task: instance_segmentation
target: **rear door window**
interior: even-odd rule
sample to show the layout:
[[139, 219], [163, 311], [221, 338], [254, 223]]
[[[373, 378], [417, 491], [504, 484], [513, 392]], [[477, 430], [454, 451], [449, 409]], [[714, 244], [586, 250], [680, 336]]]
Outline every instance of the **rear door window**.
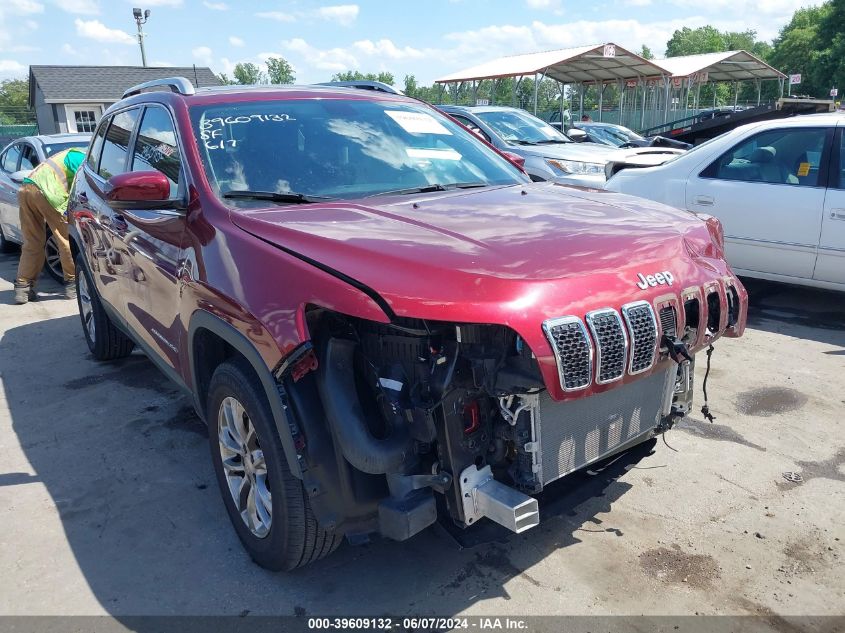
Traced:
[[174, 126], [168, 111], [161, 107], [155, 106], [148, 106], [144, 113], [137, 137], [133, 155], [131, 171], [143, 171], [156, 170], [162, 172], [168, 179], [170, 183], [170, 198], [175, 197], [178, 193], [178, 186], [180, 179], [181, 163]]
[[139, 109], [135, 108], [116, 114], [113, 118], [106, 133], [103, 145], [102, 155], [99, 165], [98, 172], [101, 177], [107, 179], [125, 172], [129, 145], [139, 114]]
[[103, 119], [97, 132], [91, 143], [87, 159], [87, 163], [90, 169], [96, 172], [100, 158], [107, 128], [111, 120], [111, 116], [107, 118]]
[[39, 164], [39, 160], [35, 148], [28, 144], [22, 144], [22, 152], [19, 170], [31, 170]]

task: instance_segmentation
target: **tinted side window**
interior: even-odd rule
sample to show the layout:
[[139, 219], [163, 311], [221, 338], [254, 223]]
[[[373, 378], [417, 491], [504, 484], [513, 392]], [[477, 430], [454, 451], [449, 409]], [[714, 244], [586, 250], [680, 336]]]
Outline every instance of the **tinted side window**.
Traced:
[[39, 164], [37, 153], [31, 145], [25, 144], [22, 147], [22, 155], [19, 170], [30, 170]]
[[832, 180], [834, 188], [845, 189], [845, 136], [840, 127], [839, 140], [839, 147], [834, 149], [834, 159], [838, 159], [838, 167], [837, 174]]
[[774, 184], [788, 184], [806, 186], [818, 186], [819, 180], [821, 159], [828, 130], [821, 128], [787, 128], [766, 131], [740, 142], [705, 169], [701, 176], [705, 178]]
[[170, 197], [177, 196], [181, 164], [174, 127], [169, 114], [164, 108], [153, 106], [146, 108], [138, 134], [133, 157], [131, 171], [139, 171], [158, 170], [164, 174], [170, 182]]
[[106, 133], [111, 117], [103, 119], [95, 137], [92, 140], [87, 159], [87, 165], [96, 172]]
[[9, 148], [2, 158], [2, 166], [3, 170], [10, 173], [17, 171], [18, 167], [17, 167], [21, 152], [21, 147], [19, 143]]
[[106, 179], [125, 172], [129, 143], [140, 111], [136, 108], [118, 114], [114, 116], [106, 134], [103, 146], [102, 157], [99, 164], [98, 174]]

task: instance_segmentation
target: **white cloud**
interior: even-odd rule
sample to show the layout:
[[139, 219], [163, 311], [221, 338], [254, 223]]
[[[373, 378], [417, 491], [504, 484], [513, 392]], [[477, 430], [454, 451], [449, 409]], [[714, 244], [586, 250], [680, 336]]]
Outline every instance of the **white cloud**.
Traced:
[[96, 15], [100, 13], [100, 8], [97, 0], [58, 0], [55, 4], [60, 8], [69, 13], [83, 15]]
[[200, 46], [192, 49], [192, 56], [199, 62], [203, 65], [208, 66], [212, 65], [213, 53], [212, 48], [205, 46]]
[[154, 61], [149, 65], [152, 67], [173, 67], [176, 65], [172, 63], [165, 61]]
[[375, 42], [368, 40], [364, 40], [358, 41], [353, 44], [353, 48], [357, 51], [365, 55], [373, 57], [380, 57], [398, 60], [407, 59], [418, 59], [425, 56], [425, 52], [421, 50], [408, 46], [402, 47], [397, 47], [390, 39], [382, 39]]
[[230, 44], [231, 45], [235, 47], [241, 47], [245, 46], [245, 43], [243, 39], [239, 37], [235, 36], [229, 36], [228, 40]]
[[560, 0], [526, 0], [526, 4], [531, 8], [536, 9], [553, 9], [558, 8], [560, 4]]
[[344, 5], [326, 6], [318, 8], [316, 12], [317, 16], [326, 20], [333, 21], [343, 26], [349, 26], [356, 21], [359, 11], [359, 6], [354, 4]]
[[282, 42], [283, 47], [289, 51], [301, 55], [311, 67], [321, 70], [335, 72], [349, 70], [358, 66], [358, 59], [344, 48], [337, 48], [322, 50], [312, 46], [300, 38], [295, 38]]
[[652, 0], [624, 0], [624, 4], [631, 6], [641, 7], [648, 6], [652, 4]]
[[279, 11], [268, 11], [266, 12], [261, 12], [255, 13], [256, 17], [274, 20], [282, 22], [292, 22], [296, 20], [296, 16], [292, 14]]
[[[145, 7], [156, 6], [181, 7], [183, 3], [183, 0], [143, 0], [143, 4]], [[128, 4], [133, 4], [133, 6], [138, 6], [138, 0], [128, 0]]]
[[211, 10], [218, 11], [225, 11], [229, 9], [229, 6], [224, 2], [211, 2], [207, 0], [203, 0], [203, 5], [207, 8]]
[[4, 0], [3, 3], [4, 7], [3, 8], [13, 14], [22, 15], [29, 14], [42, 13], [44, 10], [44, 5], [41, 3], [34, 0]]
[[4, 78], [15, 77], [26, 74], [28, 70], [28, 67], [14, 60], [6, 59], [0, 59], [0, 78]]
[[101, 22], [97, 20], [91, 20], [87, 21], [77, 18], [74, 22], [76, 29], [76, 33], [81, 37], [95, 40], [101, 42], [119, 43], [121, 44], [132, 45], [136, 44], [136, 39], [124, 31], [107, 27]]

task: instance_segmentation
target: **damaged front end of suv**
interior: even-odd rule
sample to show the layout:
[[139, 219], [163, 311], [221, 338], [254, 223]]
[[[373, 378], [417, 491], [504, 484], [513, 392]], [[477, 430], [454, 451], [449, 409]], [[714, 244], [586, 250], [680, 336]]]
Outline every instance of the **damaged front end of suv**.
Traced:
[[[745, 318], [745, 291], [736, 279], [729, 275], [700, 285], [662, 292], [651, 300], [633, 299], [535, 321], [533, 337], [503, 324], [470, 323], [395, 316], [387, 322], [374, 322], [310, 305], [305, 316], [312, 337], [279, 373], [287, 400], [305, 486], [317, 519], [325, 527], [342, 532], [355, 543], [374, 532], [399, 541], [409, 538], [440, 519], [466, 529], [487, 518], [519, 534], [541, 521], [536, 495], [560, 478], [665, 432], [692, 409], [695, 354], [723, 335], [740, 336]], [[641, 276], [649, 291], [672, 273]]]

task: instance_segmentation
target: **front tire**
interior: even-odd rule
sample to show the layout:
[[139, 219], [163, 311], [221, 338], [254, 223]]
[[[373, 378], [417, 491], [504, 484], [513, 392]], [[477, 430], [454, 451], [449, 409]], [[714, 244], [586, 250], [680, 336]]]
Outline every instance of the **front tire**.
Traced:
[[221, 364], [215, 371], [210, 382], [207, 408], [211, 457], [226, 508], [239, 539], [253, 560], [260, 566], [273, 571], [286, 571], [304, 566], [329, 554], [340, 545], [341, 537], [318, 526], [301, 481], [291, 474], [265, 393], [255, 386], [254, 372], [245, 360], [241, 358]]
[[134, 342], [115, 326], [107, 314], [97, 293], [96, 288], [90, 275], [79, 255], [76, 262], [76, 279], [77, 301], [84, 334], [89, 350], [96, 360], [103, 361], [114, 360], [128, 356], [134, 348]]

